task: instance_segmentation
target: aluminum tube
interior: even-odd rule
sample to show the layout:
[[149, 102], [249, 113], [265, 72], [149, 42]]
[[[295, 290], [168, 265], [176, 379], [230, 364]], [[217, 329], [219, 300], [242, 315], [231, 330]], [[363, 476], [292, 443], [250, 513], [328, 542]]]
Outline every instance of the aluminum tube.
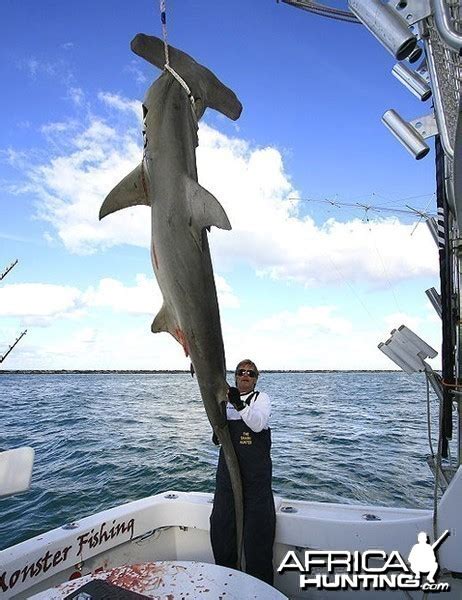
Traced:
[[432, 288], [429, 289], [425, 291], [425, 293], [439, 317], [442, 318], [442, 313], [441, 298], [436, 289], [432, 287]]
[[414, 63], [418, 61], [422, 55], [423, 51], [421, 47], [420, 46], [416, 46], [414, 50], [410, 53], [406, 60], [410, 63]]
[[425, 222], [428, 228], [437, 247], [439, 247], [439, 241], [438, 228], [435, 217], [430, 217], [425, 220]]
[[411, 32], [405, 20], [392, 9], [389, 5], [380, 3], [380, 0], [349, 0], [348, 4], [350, 9], [354, 14], [379, 41], [396, 59], [400, 61], [408, 57], [416, 48], [417, 40], [416, 36]]
[[392, 72], [395, 77], [412, 93], [419, 99], [422, 101], [426, 101], [431, 96], [432, 92], [430, 87], [423, 77], [402, 63], [398, 63], [393, 67]]
[[418, 161], [427, 155], [430, 149], [420, 134], [394, 110], [390, 109], [383, 114], [382, 121], [391, 132]]

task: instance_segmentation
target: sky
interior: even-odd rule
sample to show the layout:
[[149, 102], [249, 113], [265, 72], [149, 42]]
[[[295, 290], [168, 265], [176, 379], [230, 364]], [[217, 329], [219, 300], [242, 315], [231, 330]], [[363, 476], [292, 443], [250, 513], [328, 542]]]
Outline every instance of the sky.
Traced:
[[[421, 161], [414, 160], [380, 122], [383, 112], [392, 107], [409, 120], [431, 112], [431, 102], [419, 102], [390, 74], [395, 60], [362, 26], [325, 19], [272, 0], [167, 0], [167, 40], [212, 70], [240, 99], [244, 110], [236, 123], [208, 108], [200, 124], [197, 157], [199, 182], [219, 199], [232, 225], [231, 232], [212, 228], [209, 237], [219, 301], [227, 365], [231, 370], [242, 357], [251, 357], [261, 369], [392, 369], [396, 367], [376, 347], [403, 323], [440, 351], [440, 322], [423, 291], [431, 287], [439, 288], [437, 249], [425, 225], [416, 215], [399, 212], [407, 206], [435, 213], [434, 149]], [[40, 0], [3, 0], [0, 5], [0, 67], [3, 84], [0, 99], [0, 273], [18, 258], [18, 263], [0, 283], [0, 356], [26, 328], [27, 334], [0, 365], [2, 369], [190, 369], [181, 346], [166, 333], [152, 334], [149, 328], [163, 301], [150, 264], [150, 208], [139, 206], [98, 220], [99, 206], [113, 187], [142, 160], [141, 102], [148, 88], [161, 72], [130, 51], [130, 40], [139, 32], [162, 36], [158, 2], [150, 0]]]

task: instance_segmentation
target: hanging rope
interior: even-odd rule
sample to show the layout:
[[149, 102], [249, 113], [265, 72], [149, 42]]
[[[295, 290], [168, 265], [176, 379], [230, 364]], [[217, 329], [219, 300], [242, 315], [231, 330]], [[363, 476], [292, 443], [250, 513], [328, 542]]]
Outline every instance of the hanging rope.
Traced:
[[163, 39], [164, 43], [165, 61], [165, 65], [169, 67], [169, 56], [167, 36], [167, 30], [166, 7], [166, 0], [160, 0], [160, 12], [162, 31]]
[[166, 0], [160, 0], [160, 14], [163, 40], [164, 44], [165, 62], [164, 69], [168, 71], [180, 84], [186, 92], [190, 101], [194, 117], [196, 118], [195, 105], [195, 101], [192, 93], [189, 87], [182, 77], [170, 66], [169, 55], [169, 50], [167, 34], [167, 23]]

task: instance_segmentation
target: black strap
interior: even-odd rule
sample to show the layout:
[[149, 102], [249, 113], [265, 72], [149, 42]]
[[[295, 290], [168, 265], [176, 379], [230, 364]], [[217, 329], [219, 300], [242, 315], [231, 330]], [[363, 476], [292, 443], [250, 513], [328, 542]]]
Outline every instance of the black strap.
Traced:
[[245, 404], [246, 402], [247, 406], [251, 406], [250, 405], [251, 400], [255, 397], [255, 401], [256, 400], [259, 394], [259, 391], [255, 391], [251, 393], [245, 401]]

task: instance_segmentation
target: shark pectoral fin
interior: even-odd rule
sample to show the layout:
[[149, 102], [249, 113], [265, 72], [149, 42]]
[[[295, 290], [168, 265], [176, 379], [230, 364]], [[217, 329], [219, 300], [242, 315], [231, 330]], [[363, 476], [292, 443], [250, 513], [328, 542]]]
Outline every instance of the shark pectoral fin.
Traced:
[[175, 327], [173, 323], [170, 312], [167, 306], [163, 304], [160, 310], [154, 319], [151, 328], [152, 333], [167, 332], [174, 336]]
[[145, 188], [145, 184], [143, 172], [143, 166], [141, 162], [136, 168], [117, 184], [113, 190], [108, 195], [105, 199], [100, 209], [99, 216], [100, 220], [109, 214], [113, 213], [121, 209], [133, 206], [142, 205], [150, 206], [150, 201]]
[[204, 228], [210, 229], [211, 225], [226, 230], [231, 230], [231, 225], [225, 211], [217, 199], [207, 190], [198, 184], [198, 182], [188, 178], [188, 197], [190, 201], [190, 207], [191, 213], [190, 224], [191, 232], [197, 243], [202, 247], [202, 232]]

